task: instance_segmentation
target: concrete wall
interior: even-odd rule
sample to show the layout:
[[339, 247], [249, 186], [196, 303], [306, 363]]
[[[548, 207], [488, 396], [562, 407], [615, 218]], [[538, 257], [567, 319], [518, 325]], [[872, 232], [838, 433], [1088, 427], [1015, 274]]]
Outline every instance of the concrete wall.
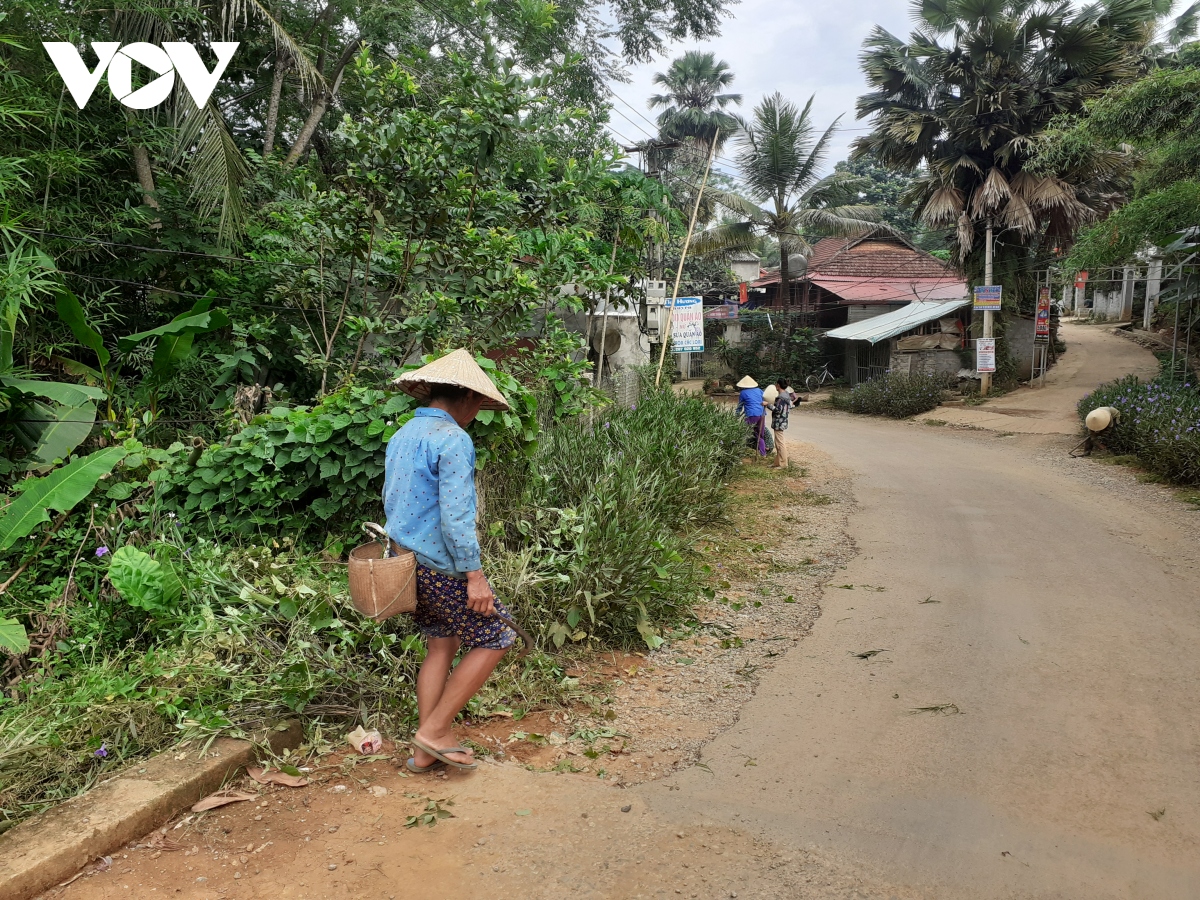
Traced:
[[1010, 355], [1017, 361], [1017, 376], [1019, 380], [1027, 380], [1031, 377], [1033, 365], [1033, 340], [1035, 324], [1033, 318], [1019, 318], [1010, 314], [1005, 317], [1005, 331]]
[[965, 367], [958, 351], [941, 349], [900, 352], [893, 352], [891, 359], [891, 371], [906, 374], [942, 374], [952, 377], [957, 375], [958, 371]]

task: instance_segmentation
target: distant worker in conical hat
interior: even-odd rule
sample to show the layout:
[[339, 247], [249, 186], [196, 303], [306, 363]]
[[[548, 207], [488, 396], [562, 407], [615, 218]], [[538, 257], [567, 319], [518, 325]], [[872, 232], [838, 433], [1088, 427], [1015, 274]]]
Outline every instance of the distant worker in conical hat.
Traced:
[[767, 452], [764, 434], [764, 416], [763, 393], [754, 379], [747, 375], [736, 383], [739, 390], [739, 400], [736, 411], [744, 416], [750, 431], [747, 445], [756, 447], [760, 456], [765, 456]]
[[787, 450], [784, 433], [787, 429], [791, 409], [793, 405], [793, 395], [785, 379], [779, 378], [772, 387], [772, 397], [769, 401], [772, 416], [771, 427], [773, 432], [776, 457], [774, 466], [780, 468], [787, 469], [789, 465]]
[[[397, 387], [426, 404], [388, 441], [383, 496], [387, 533], [395, 544], [416, 554], [417, 602], [414, 618], [429, 646], [417, 680], [419, 727], [413, 738], [414, 753], [405, 765], [418, 774], [445, 765], [461, 769], [477, 769], [471, 750], [458, 745], [450, 729], [455, 718], [485, 682], [517, 637], [495, 614], [507, 615], [483, 572], [476, 526], [475, 447], [465, 429], [482, 410], [508, 410], [508, 402], [468, 352], [460, 349], [398, 377]], [[451, 668], [460, 649], [465, 651], [457, 667]]]

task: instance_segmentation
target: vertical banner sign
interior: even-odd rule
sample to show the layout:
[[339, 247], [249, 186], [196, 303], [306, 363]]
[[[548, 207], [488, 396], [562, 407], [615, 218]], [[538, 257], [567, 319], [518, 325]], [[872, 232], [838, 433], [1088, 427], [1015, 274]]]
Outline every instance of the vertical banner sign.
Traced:
[[739, 282], [739, 303], [744, 304], [748, 302], [748, 282]]
[[977, 371], [981, 373], [994, 373], [996, 369], [996, 338], [980, 338], [976, 340], [977, 363]]
[[672, 351], [678, 353], [704, 352], [704, 325], [702, 299], [698, 297], [680, 297], [676, 300], [672, 324]]
[[1050, 331], [1051, 292], [1049, 286], [1040, 287], [1036, 309], [1035, 328], [1035, 343], [1048, 343]]
[[996, 285], [979, 285], [974, 288], [974, 309], [978, 311], [1001, 311], [1002, 286]]
[[1085, 270], [1077, 273], [1074, 285], [1076, 289], [1083, 290], [1086, 286], [1088, 278], [1088, 272]]

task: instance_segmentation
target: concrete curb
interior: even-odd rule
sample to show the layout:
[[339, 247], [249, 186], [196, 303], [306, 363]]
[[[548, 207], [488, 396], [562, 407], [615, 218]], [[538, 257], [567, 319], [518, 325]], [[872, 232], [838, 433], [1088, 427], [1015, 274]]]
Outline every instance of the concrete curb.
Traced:
[[[0, 836], [0, 896], [6, 900], [27, 900], [71, 877], [90, 862], [153, 830], [216, 789], [255, 760], [254, 743], [224, 738], [214, 741], [203, 757], [190, 749], [182, 760], [176, 758], [178, 751], [165, 751], [118, 776], [19, 825]], [[267, 732], [262, 738], [274, 753], [299, 746], [304, 735], [299, 721], [291, 720]]]

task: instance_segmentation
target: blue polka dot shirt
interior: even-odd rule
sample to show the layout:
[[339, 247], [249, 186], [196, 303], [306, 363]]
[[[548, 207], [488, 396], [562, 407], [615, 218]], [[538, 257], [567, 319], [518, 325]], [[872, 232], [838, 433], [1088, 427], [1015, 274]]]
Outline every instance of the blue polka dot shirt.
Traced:
[[390, 440], [387, 447], [383, 496], [387, 532], [396, 543], [414, 552], [420, 564], [445, 574], [460, 576], [481, 568], [480, 549], [476, 530], [475, 449], [470, 437], [446, 411], [422, 407]]

